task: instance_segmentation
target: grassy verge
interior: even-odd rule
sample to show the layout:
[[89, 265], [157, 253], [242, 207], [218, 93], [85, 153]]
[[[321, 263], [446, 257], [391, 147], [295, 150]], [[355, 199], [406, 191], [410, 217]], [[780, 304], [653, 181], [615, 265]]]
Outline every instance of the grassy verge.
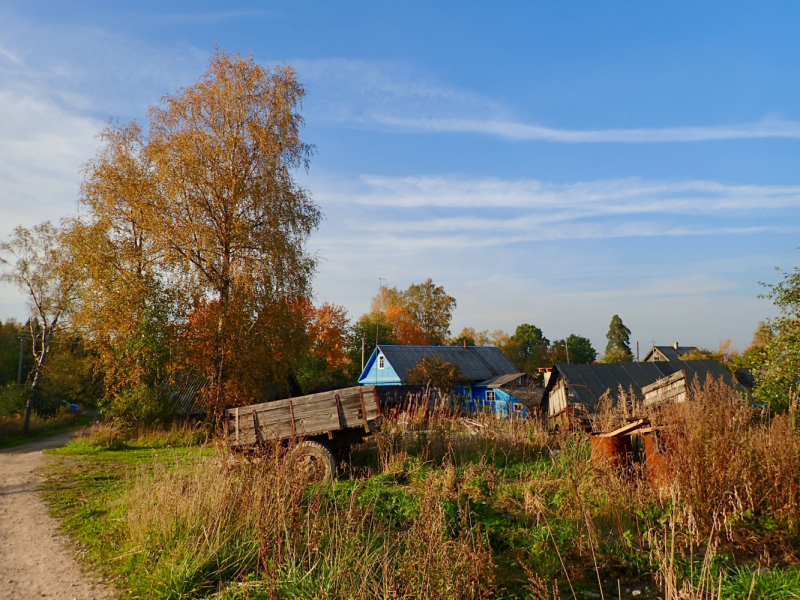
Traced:
[[93, 422], [93, 418], [80, 415], [77, 415], [70, 419], [61, 419], [41, 420], [37, 418], [32, 418], [33, 425], [29, 434], [23, 434], [22, 431], [21, 421], [18, 427], [15, 425], [12, 433], [7, 432], [0, 436], [0, 449], [15, 447], [28, 442], [43, 439], [59, 433], [88, 426]]
[[800, 599], [798, 517], [800, 442], [797, 431], [779, 419], [764, 423], [723, 397], [698, 395], [697, 404], [685, 407], [674, 437], [675, 448], [657, 485], [635, 467], [624, 472], [592, 459], [588, 439], [582, 435], [547, 436], [534, 422], [518, 425], [490, 422], [472, 433], [458, 417], [413, 414], [389, 420], [371, 442], [353, 450], [346, 472], [335, 483], [310, 487], [293, 483], [282, 448], [267, 449], [256, 462], [234, 457], [223, 447], [199, 446], [196, 432], [178, 429], [125, 437], [108, 428], [59, 450], [46, 487], [46, 497], [68, 531], [84, 544], [87, 562], [116, 581], [130, 598], [214, 598], [218, 600], [292, 598], [595, 598]]

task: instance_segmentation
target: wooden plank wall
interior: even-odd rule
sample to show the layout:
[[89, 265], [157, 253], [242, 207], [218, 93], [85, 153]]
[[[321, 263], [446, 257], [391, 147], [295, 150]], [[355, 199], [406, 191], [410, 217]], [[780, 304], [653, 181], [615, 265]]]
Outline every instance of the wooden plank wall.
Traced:
[[678, 403], [686, 401], [686, 377], [684, 371], [679, 371], [671, 375], [661, 379], [652, 384], [642, 388], [644, 395], [644, 406], [648, 406], [659, 403], [666, 402], [673, 402]]
[[549, 416], [553, 416], [561, 412], [566, 409], [568, 405], [566, 384], [562, 377], [557, 383], [549, 396], [548, 411]]

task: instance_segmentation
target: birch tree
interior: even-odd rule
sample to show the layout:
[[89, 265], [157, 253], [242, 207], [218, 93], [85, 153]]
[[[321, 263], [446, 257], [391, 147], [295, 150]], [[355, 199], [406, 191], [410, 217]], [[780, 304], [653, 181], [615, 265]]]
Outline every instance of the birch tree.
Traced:
[[29, 324], [34, 362], [24, 419], [24, 432], [28, 432], [33, 401], [49, 357], [54, 334], [64, 327], [75, 302], [77, 274], [71, 254], [63, 243], [58, 229], [48, 221], [29, 229], [17, 226], [9, 240], [0, 243], [0, 263], [4, 268], [0, 279], [16, 285], [27, 295], [31, 313]]
[[[237, 359], [229, 342], [233, 337], [274, 346], [275, 338], [254, 330], [269, 326], [273, 313], [279, 322], [292, 322], [285, 315], [309, 297], [316, 259], [305, 251], [305, 241], [318, 224], [322, 214], [307, 192], [294, 181], [293, 171], [308, 167], [313, 148], [299, 140], [304, 121], [297, 110], [306, 92], [290, 66], [267, 68], [248, 58], [218, 50], [211, 56], [207, 72], [193, 85], [165, 98], [149, 112], [151, 126], [146, 152], [158, 190], [147, 202], [145, 225], [164, 254], [163, 263], [187, 298], [208, 303], [205, 314], [214, 316], [210, 372], [217, 404], [223, 402], [224, 388]], [[281, 344], [282, 359], [291, 349], [291, 344]]]

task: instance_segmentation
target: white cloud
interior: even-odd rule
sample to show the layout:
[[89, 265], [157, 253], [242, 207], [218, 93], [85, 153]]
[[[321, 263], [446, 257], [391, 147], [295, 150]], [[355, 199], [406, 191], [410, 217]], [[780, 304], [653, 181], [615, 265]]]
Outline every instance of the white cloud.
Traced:
[[11, 62], [16, 65], [20, 65], [21, 63], [20, 59], [16, 55], [10, 51], [0, 46], [0, 55], [1, 55]]
[[408, 177], [398, 178], [366, 176], [354, 181], [316, 181], [311, 186], [334, 226], [324, 226], [319, 242], [328, 247], [338, 245], [357, 232], [361, 242], [378, 245], [405, 254], [425, 249], [446, 248], [477, 248], [551, 240], [563, 240], [749, 234], [771, 232], [786, 233], [800, 230], [796, 217], [800, 211], [800, 186], [772, 186], [730, 185], [706, 181], [662, 182], [633, 179], [556, 184], [532, 180], [471, 179], [458, 177]]
[[82, 165], [92, 157], [98, 144], [95, 137], [103, 124], [97, 120], [71, 113], [44, 99], [5, 90], [0, 90], [0, 157], [0, 204], [3, 216], [0, 226], [0, 236], [4, 236], [19, 223], [29, 226], [46, 219], [56, 220], [75, 209]]

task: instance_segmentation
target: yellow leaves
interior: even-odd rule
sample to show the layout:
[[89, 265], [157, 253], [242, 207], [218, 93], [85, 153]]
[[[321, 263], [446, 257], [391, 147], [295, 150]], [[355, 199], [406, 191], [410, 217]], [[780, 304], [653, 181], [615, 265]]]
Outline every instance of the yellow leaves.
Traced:
[[[306, 165], [313, 149], [298, 138], [303, 122], [296, 109], [306, 93], [291, 67], [261, 67], [253, 59], [217, 50], [210, 58], [207, 72], [194, 84], [162, 99], [149, 113], [150, 127], [147, 136], [137, 124], [110, 127], [103, 133], [104, 147], [87, 168], [81, 199], [89, 212], [72, 240], [77, 255], [81, 255], [84, 280], [81, 322], [97, 345], [106, 348], [105, 370], [120, 382], [145, 376], [141, 367], [164, 340], [159, 333], [141, 333], [156, 322], [186, 348], [178, 354], [215, 382], [217, 403], [262, 393], [272, 376], [283, 386], [291, 357], [303, 348], [303, 320], [295, 307], [309, 297], [316, 259], [305, 252], [305, 242], [322, 217], [317, 206], [293, 180], [292, 169]], [[337, 310], [330, 310], [321, 327], [321, 347], [330, 348], [331, 361], [343, 361]]]

